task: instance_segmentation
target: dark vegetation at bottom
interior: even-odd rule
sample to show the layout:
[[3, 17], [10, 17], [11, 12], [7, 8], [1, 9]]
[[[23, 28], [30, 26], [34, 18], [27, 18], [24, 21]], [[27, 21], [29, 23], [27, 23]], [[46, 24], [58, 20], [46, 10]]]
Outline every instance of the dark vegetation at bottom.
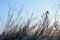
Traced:
[[0, 35], [0, 40], [60, 40], [60, 36], [45, 36], [47, 35], [43, 36], [42, 35], [37, 38], [36, 38], [29, 34], [26, 34], [21, 36], [17, 34], [12, 34], [8, 35]]

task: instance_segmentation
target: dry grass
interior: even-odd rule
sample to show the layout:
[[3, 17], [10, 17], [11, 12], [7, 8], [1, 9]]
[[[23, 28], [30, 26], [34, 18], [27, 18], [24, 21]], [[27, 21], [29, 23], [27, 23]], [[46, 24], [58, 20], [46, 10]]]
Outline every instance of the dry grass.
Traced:
[[[31, 18], [33, 17], [34, 11], [33, 12], [29, 19], [27, 19], [27, 22], [25, 23], [24, 22], [22, 24], [19, 24], [18, 18], [20, 20], [19, 18], [23, 8], [21, 8], [21, 10], [18, 12], [18, 16], [16, 17], [16, 20], [14, 19], [14, 20], [12, 20], [13, 19], [13, 14], [10, 14], [10, 7], [8, 12], [8, 19], [6, 20], [5, 27], [1, 36], [0, 36], [1, 40], [43, 40], [44, 39], [44, 40], [49, 40], [49, 39], [54, 40], [58, 38], [56, 36], [60, 36], [60, 29], [58, 28], [60, 26], [58, 25], [57, 21], [54, 22], [53, 25], [49, 28], [49, 18], [48, 18], [48, 14], [50, 13], [47, 11], [44, 15], [41, 16], [45, 18], [42, 18], [42, 20], [38, 20], [42, 22], [37, 23], [30, 28], [29, 27], [32, 19]], [[51, 38], [54, 38], [52, 36], [56, 37], [55, 39], [51, 39]], [[44, 20], [42, 21], [42, 20]], [[15, 24], [15, 23], [17, 23]], [[48, 38], [50, 38], [48, 39]], [[18, 22], [18, 23], [17, 22]], [[37, 29], [36, 29], [37, 28]], [[44, 37], [45, 37], [45, 38]], [[59, 38], [58, 39], [59, 39]]]

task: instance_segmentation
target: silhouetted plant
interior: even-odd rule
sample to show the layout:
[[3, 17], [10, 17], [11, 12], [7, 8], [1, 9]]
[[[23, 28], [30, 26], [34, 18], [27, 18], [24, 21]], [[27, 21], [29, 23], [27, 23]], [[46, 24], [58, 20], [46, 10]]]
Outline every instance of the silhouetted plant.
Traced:
[[[31, 23], [32, 20], [32, 18], [34, 14], [34, 10], [33, 13], [31, 14], [30, 18], [28, 18], [26, 22], [23, 20], [24, 22], [20, 24], [19, 22], [21, 20], [21, 18], [23, 19], [23, 17], [20, 17], [21, 13], [22, 12], [23, 8], [20, 9], [17, 16], [16, 19], [13, 19], [14, 18], [14, 15], [13, 14], [10, 14], [11, 11], [10, 12], [11, 8], [10, 7], [8, 12], [8, 19], [6, 20], [5, 27], [1, 36], [1, 40], [38, 40], [39, 39], [39, 40], [43, 40], [44, 39], [44, 40], [49, 40], [47, 39], [49, 37], [49, 39], [52, 39], [50, 38], [53, 35], [54, 36], [54, 35], [57, 35], [57, 31], [56, 30], [58, 30], [57, 25], [59, 25], [57, 24], [57, 21], [54, 22], [54, 24], [52, 25], [52, 27], [48, 28], [49, 27], [49, 18], [48, 18], [49, 16], [48, 15], [49, 15], [49, 11], [47, 11], [46, 13], [44, 13], [44, 15], [42, 15], [42, 20], [38, 20], [41, 21], [35, 24], [35, 25], [32, 25], [32, 27], [31, 28], [29, 27]], [[56, 30], [53, 29], [55, 27]], [[58, 31], [58, 33], [60, 33], [60, 31]], [[14, 13], [14, 12], [11, 12]], [[37, 26], [37, 29], [36, 29]], [[55, 31], [53, 32], [53, 31]], [[19, 18], [20, 17], [20, 18]], [[18, 20], [19, 20], [19, 21]], [[57, 39], [57, 38], [56, 39]], [[59, 38], [58, 39], [59, 39]]]

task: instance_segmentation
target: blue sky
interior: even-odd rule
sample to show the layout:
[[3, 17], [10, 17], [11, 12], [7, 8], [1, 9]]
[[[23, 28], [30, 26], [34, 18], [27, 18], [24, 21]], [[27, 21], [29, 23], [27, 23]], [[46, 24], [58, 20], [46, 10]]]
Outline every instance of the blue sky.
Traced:
[[[33, 10], [38, 11], [36, 10], [43, 11], [50, 10], [51, 9], [51, 5], [52, 6], [55, 4], [59, 4], [60, 2], [60, 0], [0, 0], [0, 14], [1, 14], [5, 15], [8, 10], [9, 6], [11, 6], [11, 7], [20, 9], [22, 4], [23, 6], [24, 4], [24, 8], [23, 13], [28, 12], [29, 10], [29, 13], [33, 11]], [[25, 14], [23, 14], [23, 15], [24, 15]]]
[[[34, 13], [35, 16], [33, 17], [37, 16], [40, 16], [41, 14], [46, 12], [48, 9], [50, 13], [50, 17], [53, 16], [54, 12], [53, 14], [53, 11], [55, 7], [55, 5], [56, 5], [60, 4], [60, 0], [0, 0], [0, 16], [1, 14], [0, 18], [2, 18], [3, 16], [3, 18], [7, 17], [8, 8], [10, 7], [15, 8], [17, 8], [18, 11], [22, 6], [23, 5], [24, 6], [23, 9], [22, 14], [21, 12], [22, 16], [31, 15], [31, 14], [33, 11], [34, 10], [35, 15]], [[57, 7], [56, 8], [57, 10]]]
[[[35, 14], [34, 18], [36, 16], [40, 16], [41, 14], [46, 12], [48, 10], [50, 13], [50, 17], [53, 16], [54, 12], [53, 14], [53, 10], [55, 10], [55, 8], [58, 9], [56, 5], [60, 4], [60, 0], [0, 0], [0, 18], [3, 18], [7, 17], [8, 9], [9, 7], [16, 8], [17, 8], [18, 11], [22, 6], [23, 4], [23, 10], [21, 14], [23, 15], [21, 16], [31, 15], [31, 14], [33, 11], [34, 9], [34, 14], [35, 12], [34, 16]], [[59, 15], [59, 14], [58, 13], [58, 15]]]

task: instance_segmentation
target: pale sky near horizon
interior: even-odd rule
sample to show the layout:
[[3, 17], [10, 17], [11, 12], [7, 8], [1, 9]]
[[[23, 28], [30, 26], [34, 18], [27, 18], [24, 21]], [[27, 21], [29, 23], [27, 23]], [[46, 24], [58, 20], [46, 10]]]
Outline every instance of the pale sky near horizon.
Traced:
[[[12, 8], [17, 8], [18, 11], [21, 7], [23, 4], [23, 10], [21, 14], [24, 16], [27, 15], [31, 14], [33, 11], [34, 9], [35, 16], [33, 17], [38, 16], [43, 13], [47, 11], [47, 9], [50, 13], [50, 16], [53, 16], [54, 13], [53, 12], [56, 8], [58, 10], [59, 9], [58, 6], [59, 8], [58, 4], [60, 4], [60, 0], [0, 0], [0, 18], [4, 19], [2, 18], [5, 18], [7, 15], [8, 9], [11, 5]], [[59, 11], [58, 16], [60, 16], [59, 12], [60, 13]], [[4, 17], [2, 17], [2, 16], [3, 16]], [[2, 20], [1, 19], [1, 21], [2, 21]]]

